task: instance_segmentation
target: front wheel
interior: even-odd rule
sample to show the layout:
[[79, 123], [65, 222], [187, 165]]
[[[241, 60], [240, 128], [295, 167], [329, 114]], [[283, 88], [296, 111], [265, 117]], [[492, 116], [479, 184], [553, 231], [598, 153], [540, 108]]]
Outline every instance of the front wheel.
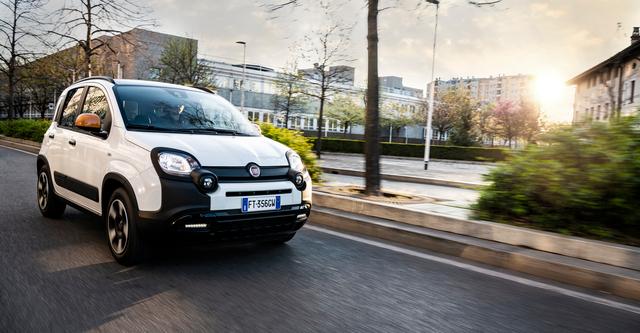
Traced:
[[105, 217], [105, 223], [109, 247], [113, 256], [117, 262], [123, 265], [128, 266], [134, 265], [142, 261], [144, 248], [137, 227], [137, 220], [132, 202], [127, 193], [124, 189], [120, 188], [112, 193], [107, 207]]
[[53, 185], [48, 168], [45, 164], [40, 169], [38, 173], [37, 188], [37, 202], [42, 215], [51, 218], [60, 218], [64, 213], [66, 206], [65, 202], [57, 196], [53, 190]]

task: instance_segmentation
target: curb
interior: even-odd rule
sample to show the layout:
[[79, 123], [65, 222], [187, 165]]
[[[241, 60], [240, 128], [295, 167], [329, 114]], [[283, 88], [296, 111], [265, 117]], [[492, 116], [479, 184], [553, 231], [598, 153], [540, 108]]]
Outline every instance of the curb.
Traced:
[[[444, 159], [434, 158], [430, 158], [430, 161], [447, 163], [462, 164], [468, 164], [481, 165], [494, 166], [501, 162], [490, 162], [478, 161], [458, 160]], [[383, 158], [405, 160], [422, 161], [425, 160], [421, 157], [400, 156], [392, 155], [379, 155]], [[364, 157], [364, 154], [352, 153], [328, 152], [323, 152], [323, 154], [330, 155], [338, 155], [360, 157]]]
[[21, 150], [36, 154], [38, 154], [40, 150], [40, 144], [32, 141], [14, 138], [4, 136], [0, 134], [0, 146], [4, 146]]
[[[417, 177], [391, 174], [385, 174], [381, 173], [380, 175], [381, 179], [393, 181], [414, 183], [462, 188], [462, 189], [479, 190], [481, 189], [486, 185], [478, 183], [463, 182], [446, 180], [434, 178]], [[345, 169], [326, 167], [321, 167], [321, 169], [324, 173], [333, 174], [337, 174], [351, 176], [364, 177], [366, 172], [353, 169]]]
[[629, 299], [640, 300], [640, 272], [636, 271], [529, 249], [428, 229], [382, 219], [359, 215], [328, 208], [316, 206], [312, 212], [309, 223], [337, 230], [360, 234], [433, 251], [540, 277], [580, 287], [598, 290]]
[[376, 202], [325, 193], [314, 192], [313, 197], [314, 205], [340, 210], [345, 212], [394, 221], [409, 225], [417, 226], [504, 244], [541, 251], [633, 270], [640, 271], [640, 248], [562, 235], [491, 222], [464, 219], [431, 212], [426, 212], [396, 205]]

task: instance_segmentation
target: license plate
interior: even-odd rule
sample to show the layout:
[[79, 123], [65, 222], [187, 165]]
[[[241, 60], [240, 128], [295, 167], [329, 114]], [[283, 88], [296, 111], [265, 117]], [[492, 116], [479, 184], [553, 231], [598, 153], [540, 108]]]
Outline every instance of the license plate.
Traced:
[[242, 198], [242, 212], [266, 211], [269, 210], [279, 210], [281, 207], [281, 196], [264, 196], [262, 197], [255, 197], [247, 198], [249, 197]]

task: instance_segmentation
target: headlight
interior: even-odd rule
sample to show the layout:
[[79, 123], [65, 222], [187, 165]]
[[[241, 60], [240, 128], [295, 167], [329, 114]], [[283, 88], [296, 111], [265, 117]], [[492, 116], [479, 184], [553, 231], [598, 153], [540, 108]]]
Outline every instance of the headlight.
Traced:
[[292, 150], [291, 150], [286, 153], [287, 160], [288, 158], [289, 165], [291, 169], [297, 172], [302, 172], [306, 169], [299, 155]]
[[199, 163], [192, 157], [188, 155], [174, 152], [159, 152], [158, 155], [158, 164], [163, 171], [168, 174], [172, 175], [183, 176], [187, 176], [194, 170], [200, 167]]

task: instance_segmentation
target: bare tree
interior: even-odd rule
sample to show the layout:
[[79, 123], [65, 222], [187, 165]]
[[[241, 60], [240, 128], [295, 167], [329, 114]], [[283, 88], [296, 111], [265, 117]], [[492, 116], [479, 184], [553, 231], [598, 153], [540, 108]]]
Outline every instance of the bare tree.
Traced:
[[289, 66], [284, 72], [278, 74], [278, 76], [275, 82], [276, 94], [273, 100], [273, 105], [276, 112], [284, 114], [284, 125], [288, 128], [289, 119], [291, 112], [299, 112], [303, 110], [307, 104], [306, 98], [302, 92], [303, 90], [302, 74], [299, 72], [295, 63]]
[[[378, 68], [378, 16], [381, 11], [391, 7], [380, 8], [378, 0], [365, 0], [367, 4], [367, 47], [368, 53], [367, 78], [367, 101], [366, 106], [365, 147], [365, 193], [368, 195], [380, 195], [380, 168], [379, 159], [380, 155], [379, 132], [379, 91]], [[279, 0], [274, 4], [267, 7], [273, 12], [291, 6], [297, 6], [305, 0]], [[468, 1], [469, 4], [479, 7], [482, 7], [487, 5], [492, 6], [503, 0], [492, 0], [490, 1]], [[434, 4], [439, 4], [440, 0], [427, 0], [426, 2]], [[395, 0], [396, 3], [401, 0]]]
[[203, 60], [197, 59], [197, 41], [191, 39], [171, 38], [166, 43], [160, 57], [160, 80], [171, 83], [180, 84], [208, 86], [213, 86], [213, 73]]
[[344, 53], [346, 47], [349, 41], [350, 28], [346, 28], [338, 23], [332, 23], [326, 28], [315, 32], [305, 38], [306, 42], [310, 47], [307, 51], [305, 57], [314, 63], [314, 68], [306, 70], [302, 70], [301, 73], [308, 78], [307, 82], [302, 91], [303, 94], [318, 99], [319, 105], [318, 128], [315, 150], [319, 159], [321, 155], [321, 143], [324, 111], [324, 107], [327, 99], [334, 95], [340, 88], [340, 86], [350, 81], [348, 77], [349, 72], [353, 68], [344, 66], [336, 66], [351, 61]]
[[8, 89], [7, 93], [8, 105], [8, 117], [11, 118], [15, 117], [16, 88], [21, 78], [18, 76], [20, 67], [31, 60], [36, 54], [33, 50], [33, 45], [29, 45], [29, 43], [40, 39], [39, 27], [42, 23], [37, 11], [45, 2], [41, 0], [1, 0], [0, 5], [6, 9], [9, 15], [4, 15], [0, 16], [0, 71], [6, 78]]
[[80, 48], [83, 55], [84, 73], [87, 77], [92, 75], [92, 58], [105, 48], [115, 53], [110, 44], [112, 37], [118, 35], [124, 42], [132, 44], [123, 35], [123, 30], [152, 25], [154, 21], [148, 17], [150, 9], [130, 0], [81, 0], [68, 4], [56, 11], [60, 23], [48, 33], [59, 37], [59, 43], [61, 47], [76, 46]]

